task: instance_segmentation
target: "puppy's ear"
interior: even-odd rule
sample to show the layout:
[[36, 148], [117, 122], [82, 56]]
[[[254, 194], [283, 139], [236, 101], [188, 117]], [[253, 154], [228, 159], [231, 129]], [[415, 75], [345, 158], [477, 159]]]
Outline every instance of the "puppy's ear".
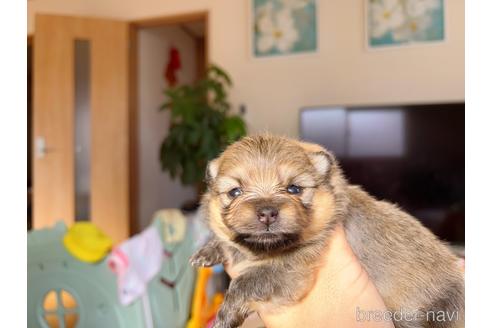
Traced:
[[329, 173], [332, 167], [336, 165], [336, 161], [335, 157], [332, 153], [328, 151], [322, 146], [317, 144], [299, 141], [298, 143], [306, 152], [311, 162], [317, 171], [320, 175], [324, 176]]
[[335, 164], [335, 160], [334, 156], [330, 152], [323, 150], [324, 151], [319, 151], [308, 153], [308, 157], [318, 173], [323, 176], [327, 175]]
[[205, 178], [206, 178], [206, 182], [209, 184], [214, 181], [218, 174], [219, 165], [218, 160], [219, 159], [215, 159], [211, 161], [210, 161], [207, 166]]

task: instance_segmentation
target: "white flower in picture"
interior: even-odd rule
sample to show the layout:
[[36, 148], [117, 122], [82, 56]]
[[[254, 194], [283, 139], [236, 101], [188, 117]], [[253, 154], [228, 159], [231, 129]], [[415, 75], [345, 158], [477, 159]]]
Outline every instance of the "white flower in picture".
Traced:
[[257, 40], [257, 49], [263, 53], [268, 52], [274, 48], [282, 53], [288, 52], [299, 38], [298, 32], [294, 24], [294, 21], [291, 12], [288, 8], [284, 8], [276, 13], [268, 10], [263, 10], [261, 15], [258, 19], [257, 24], [258, 31], [260, 35]]
[[381, 37], [389, 31], [395, 28], [402, 26], [405, 22], [404, 9], [401, 2], [397, 0], [382, 0], [378, 1], [370, 1], [371, 5], [371, 23], [372, 21], [371, 36], [377, 38]]
[[257, 9], [257, 21], [256, 23], [258, 31], [263, 34], [273, 30], [275, 28], [273, 18], [273, 5], [270, 3], [268, 3], [263, 6]]
[[444, 40], [445, 25], [444, 14], [444, 0], [367, 0], [368, 27], [368, 42], [371, 47], [376, 47], [409, 44], [411, 43], [434, 42]]
[[266, 57], [290, 54], [297, 54], [317, 51], [318, 45], [317, 18], [317, 0], [251, 0], [253, 13], [252, 27], [254, 29], [252, 37], [253, 53], [255, 57]]
[[427, 13], [428, 11], [437, 9], [440, 5], [440, 0], [407, 0], [405, 5], [406, 7], [406, 11], [409, 15], [413, 17], [420, 16]]
[[423, 37], [421, 36], [432, 23], [431, 16], [423, 15], [418, 17], [414, 17], [407, 20], [403, 26], [397, 29], [393, 33], [393, 37], [396, 41], [405, 40], [417, 40]]

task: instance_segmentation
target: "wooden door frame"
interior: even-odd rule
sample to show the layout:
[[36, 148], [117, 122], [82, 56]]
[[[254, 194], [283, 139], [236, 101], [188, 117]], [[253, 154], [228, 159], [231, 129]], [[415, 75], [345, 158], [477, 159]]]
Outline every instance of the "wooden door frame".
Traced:
[[130, 234], [132, 235], [138, 232], [139, 228], [138, 216], [139, 202], [139, 180], [138, 151], [139, 131], [138, 126], [139, 120], [138, 89], [138, 78], [139, 74], [138, 59], [138, 31], [145, 28], [169, 26], [194, 22], [199, 21], [203, 21], [205, 25], [205, 68], [210, 61], [210, 24], [209, 19], [210, 15], [208, 10], [203, 10], [180, 14], [168, 15], [135, 20], [129, 22], [130, 49], [129, 64], [129, 80], [130, 128], [130, 148], [129, 152], [130, 156], [129, 162], [130, 176]]

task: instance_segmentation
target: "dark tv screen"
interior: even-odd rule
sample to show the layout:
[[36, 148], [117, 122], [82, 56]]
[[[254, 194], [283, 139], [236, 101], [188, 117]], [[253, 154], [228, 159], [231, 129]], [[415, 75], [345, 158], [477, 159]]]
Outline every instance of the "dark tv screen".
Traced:
[[460, 103], [447, 104], [379, 106], [363, 107], [319, 107], [302, 109], [300, 116], [300, 134], [302, 139], [323, 145], [336, 155], [350, 183], [360, 185], [373, 196], [395, 203], [415, 217], [442, 239], [458, 244], [464, 244], [465, 210], [465, 175], [464, 171], [465, 133], [465, 103]]

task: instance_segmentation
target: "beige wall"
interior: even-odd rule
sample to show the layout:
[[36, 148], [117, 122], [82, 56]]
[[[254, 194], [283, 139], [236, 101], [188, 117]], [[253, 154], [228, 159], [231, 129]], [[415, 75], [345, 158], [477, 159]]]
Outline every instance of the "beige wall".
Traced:
[[118, 18], [128, 20], [168, 15], [206, 9], [210, 11], [211, 29], [211, 60], [229, 70], [235, 82], [232, 98], [234, 105], [245, 104], [248, 112], [246, 117], [252, 131], [265, 130], [297, 136], [298, 108], [312, 105], [393, 103], [455, 101], [464, 101], [464, 0], [446, 0], [448, 40], [443, 44], [377, 51], [367, 51], [364, 46], [364, 15], [363, 0], [319, 0], [319, 52], [313, 55], [267, 59], [254, 59], [249, 54], [249, 0], [37, 0], [28, 2], [28, 30], [32, 31], [34, 13], [55, 13]]
[[196, 72], [196, 52], [194, 40], [178, 27], [170, 26], [171, 27], [140, 29], [138, 37], [138, 89], [139, 123], [138, 153], [139, 183], [138, 220], [141, 229], [146, 227], [150, 222], [154, 213], [158, 210], [164, 208], [173, 208], [181, 206], [186, 200], [192, 200], [196, 197], [194, 187], [183, 187], [178, 180], [172, 180], [167, 172], [163, 173], [160, 167], [159, 154], [160, 144], [167, 134], [167, 128], [169, 124], [169, 111], [159, 111], [159, 108], [165, 100], [163, 92], [168, 86], [163, 77], [164, 70], [169, 58], [169, 50], [172, 45], [180, 51], [182, 68], [176, 73], [179, 83], [191, 83], [195, 80]]

